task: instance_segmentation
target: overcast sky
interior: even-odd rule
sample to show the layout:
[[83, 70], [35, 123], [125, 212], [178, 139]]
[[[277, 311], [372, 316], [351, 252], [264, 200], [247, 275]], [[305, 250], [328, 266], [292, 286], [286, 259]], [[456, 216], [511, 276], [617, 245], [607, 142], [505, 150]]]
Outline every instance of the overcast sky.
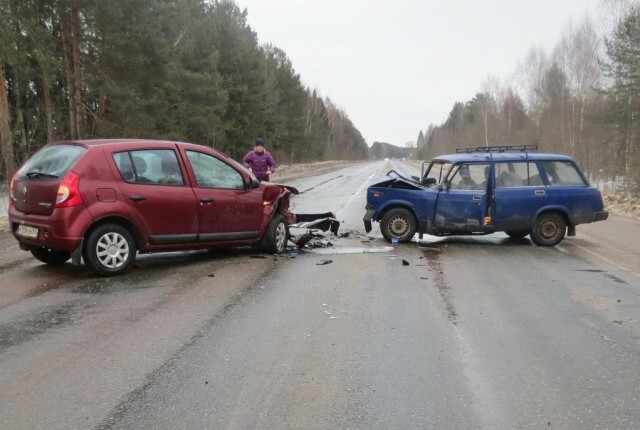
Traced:
[[599, 13], [599, 0], [291, 0], [235, 0], [241, 9], [247, 8], [249, 24], [257, 34], [261, 44], [270, 43], [285, 51], [304, 84], [328, 97], [346, 113], [370, 146], [375, 140], [402, 146], [408, 141], [416, 142], [419, 131], [444, 122], [456, 101], [465, 102], [473, 98], [490, 75], [503, 80], [510, 76], [532, 47], [543, 47], [549, 54], [570, 22], [577, 24], [588, 14], [595, 19]]

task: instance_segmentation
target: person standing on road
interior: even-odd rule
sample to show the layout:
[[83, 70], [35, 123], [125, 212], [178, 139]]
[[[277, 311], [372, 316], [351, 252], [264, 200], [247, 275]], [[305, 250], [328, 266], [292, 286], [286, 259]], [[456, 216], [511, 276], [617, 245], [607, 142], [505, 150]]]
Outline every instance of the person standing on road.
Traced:
[[276, 165], [271, 155], [264, 147], [264, 141], [262, 138], [258, 138], [254, 145], [254, 149], [247, 153], [242, 160], [243, 165], [253, 172], [257, 179], [261, 181], [269, 181], [269, 176], [275, 171]]

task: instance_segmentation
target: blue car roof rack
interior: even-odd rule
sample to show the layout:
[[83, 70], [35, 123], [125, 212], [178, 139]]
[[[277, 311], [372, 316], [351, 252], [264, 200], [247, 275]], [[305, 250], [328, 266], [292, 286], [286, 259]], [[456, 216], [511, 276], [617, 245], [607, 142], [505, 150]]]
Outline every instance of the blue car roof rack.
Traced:
[[500, 153], [505, 152], [521, 152], [538, 151], [538, 145], [502, 145], [500, 146], [486, 146], [456, 149], [456, 153], [474, 153], [479, 152], [483, 153], [498, 152]]

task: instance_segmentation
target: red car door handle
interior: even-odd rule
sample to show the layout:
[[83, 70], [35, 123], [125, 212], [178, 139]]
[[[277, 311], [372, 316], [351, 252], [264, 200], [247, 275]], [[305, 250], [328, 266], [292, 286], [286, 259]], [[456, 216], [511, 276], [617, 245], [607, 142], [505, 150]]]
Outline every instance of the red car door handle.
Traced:
[[204, 198], [200, 198], [200, 202], [204, 204], [207, 203], [211, 203], [215, 200], [213, 198], [209, 197], [202, 197]]
[[134, 196], [130, 196], [130, 199], [134, 201], [141, 201], [146, 200], [146, 198], [145, 196], [135, 195]]

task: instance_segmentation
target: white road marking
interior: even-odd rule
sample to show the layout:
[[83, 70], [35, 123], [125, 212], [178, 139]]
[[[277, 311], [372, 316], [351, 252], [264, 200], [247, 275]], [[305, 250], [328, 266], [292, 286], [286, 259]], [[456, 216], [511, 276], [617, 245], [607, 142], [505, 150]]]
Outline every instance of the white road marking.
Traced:
[[598, 253], [580, 245], [574, 243], [572, 245], [610, 264], [614, 266], [639, 278], [640, 278], [640, 273], [638, 273], [621, 265], [599, 253]]
[[393, 247], [387, 246], [375, 246], [371, 247], [355, 247], [333, 248], [326, 248], [312, 249], [308, 252], [325, 255], [342, 254], [378, 253], [389, 252], [393, 250]]

